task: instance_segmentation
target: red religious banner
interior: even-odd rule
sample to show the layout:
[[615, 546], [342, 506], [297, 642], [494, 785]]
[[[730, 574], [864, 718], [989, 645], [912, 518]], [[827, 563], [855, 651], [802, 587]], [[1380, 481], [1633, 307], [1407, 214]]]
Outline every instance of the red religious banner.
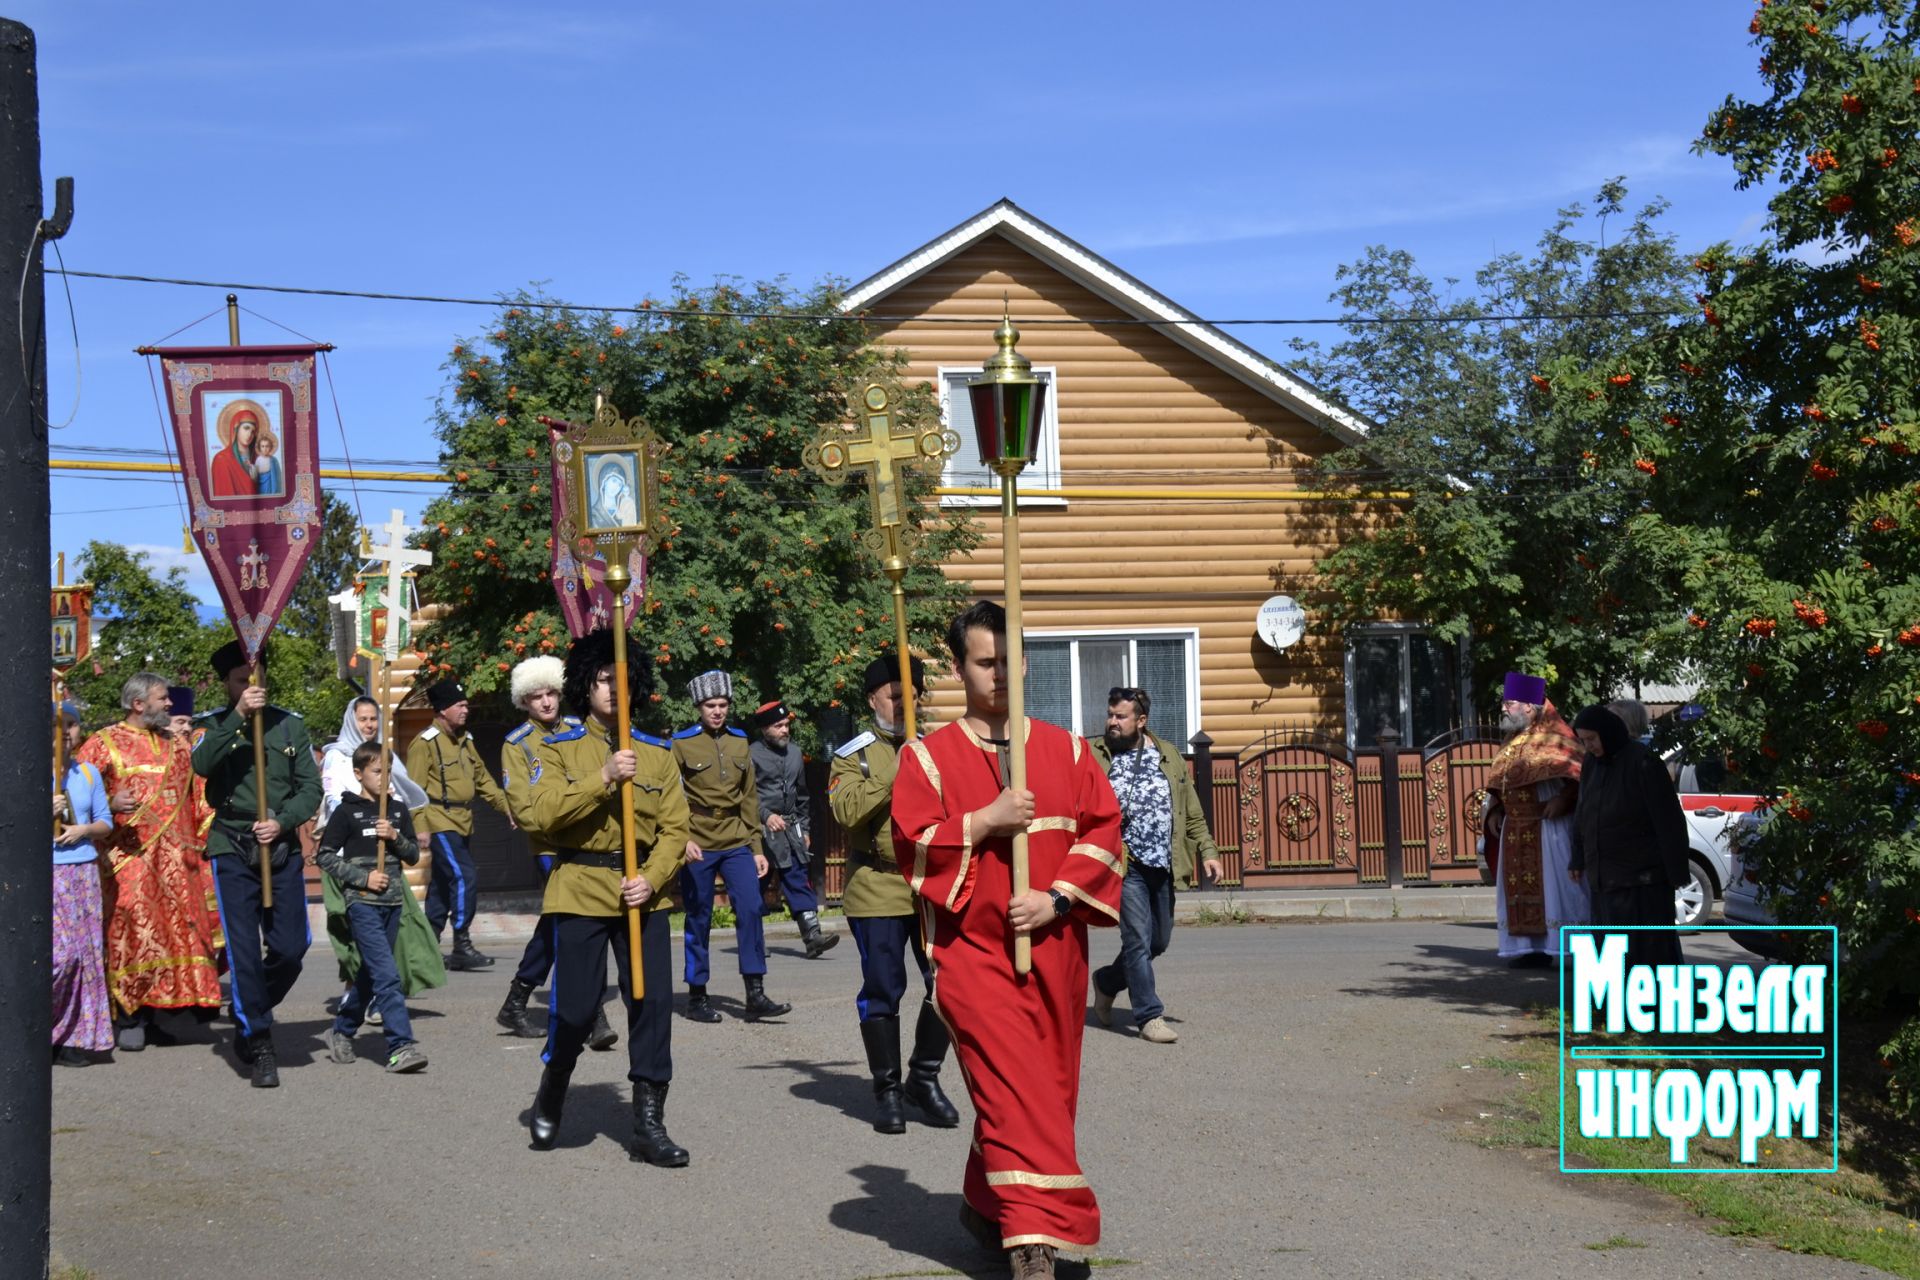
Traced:
[[[549, 431], [553, 504], [551, 530], [551, 577], [569, 633], [577, 637], [612, 624], [613, 596], [605, 584], [606, 561], [594, 538], [579, 533], [585, 527], [573, 508], [582, 500], [574, 491], [574, 447], [566, 438], [571, 423], [542, 417]], [[603, 464], [595, 477], [602, 486], [588, 497], [595, 510], [585, 514], [590, 525], [601, 515], [614, 520], [613, 511], [631, 514], [640, 500], [637, 457], [626, 466]], [[638, 544], [630, 546], [627, 561], [631, 580], [627, 595], [628, 631], [634, 630], [643, 611], [632, 606], [645, 598], [646, 558]]]
[[191, 528], [249, 660], [254, 661], [290, 595], [320, 530], [321, 508], [315, 402], [315, 353], [325, 347], [300, 345], [144, 349], [160, 357], [191, 513]]

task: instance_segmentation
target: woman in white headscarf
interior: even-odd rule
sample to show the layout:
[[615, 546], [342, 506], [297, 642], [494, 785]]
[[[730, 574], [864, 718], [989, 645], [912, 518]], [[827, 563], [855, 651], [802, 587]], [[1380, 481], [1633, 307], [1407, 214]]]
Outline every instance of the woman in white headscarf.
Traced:
[[[364, 742], [380, 740], [381, 716], [379, 704], [371, 697], [358, 697], [346, 708], [338, 737], [325, 748], [322, 763], [323, 803], [316, 822], [322, 830], [343, 793], [357, 788], [351, 761], [354, 750]], [[401, 926], [394, 954], [405, 994], [445, 985], [445, 968], [438, 942], [414, 893], [402, 894]], [[359, 968], [359, 956], [346, 923], [344, 899], [331, 876], [320, 877], [326, 909], [328, 938], [339, 962], [342, 980], [350, 987]], [[399, 752], [391, 754], [389, 795], [415, 813], [428, 804], [428, 794], [409, 778]], [[328, 1001], [330, 1013], [335, 1001]], [[369, 1022], [378, 1021], [369, 1013]]]

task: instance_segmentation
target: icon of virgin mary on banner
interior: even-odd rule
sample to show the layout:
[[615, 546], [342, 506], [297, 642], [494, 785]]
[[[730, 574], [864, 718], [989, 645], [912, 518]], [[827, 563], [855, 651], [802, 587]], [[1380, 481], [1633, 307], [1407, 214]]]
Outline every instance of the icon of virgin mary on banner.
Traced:
[[249, 660], [254, 660], [285, 605], [319, 534], [321, 510], [315, 403], [315, 355], [325, 347], [301, 345], [142, 349], [160, 358], [195, 538]]
[[[634, 630], [643, 611], [636, 606], [645, 598], [647, 563], [641, 535], [645, 466], [636, 448], [607, 449], [578, 445], [566, 434], [575, 424], [542, 417], [549, 433], [553, 503], [550, 572], [562, 614], [572, 636], [611, 626], [614, 600], [605, 583], [607, 546], [626, 545], [630, 586], [628, 592], [628, 630]], [[576, 449], [584, 447], [588, 453], [582, 468], [576, 469]]]

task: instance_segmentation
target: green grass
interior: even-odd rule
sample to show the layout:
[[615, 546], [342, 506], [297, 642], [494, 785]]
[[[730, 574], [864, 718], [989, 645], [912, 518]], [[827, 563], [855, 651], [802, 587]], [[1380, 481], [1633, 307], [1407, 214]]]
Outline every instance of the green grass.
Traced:
[[[1615, 1175], [1675, 1196], [1722, 1234], [1766, 1241], [1791, 1252], [1830, 1256], [1920, 1280], [1920, 1145], [1885, 1105], [1879, 1081], [1856, 1074], [1874, 1059], [1842, 1051], [1841, 1164], [1839, 1172], [1746, 1177], [1626, 1172]], [[1560, 1115], [1557, 1010], [1535, 1009], [1523, 1020], [1526, 1030], [1510, 1036], [1506, 1053], [1480, 1062], [1515, 1079], [1516, 1087], [1491, 1136], [1481, 1137], [1484, 1146], [1558, 1148]], [[1615, 1139], [1590, 1139], [1573, 1132], [1567, 1138], [1568, 1165], [1627, 1170], [1646, 1164], [1646, 1145]], [[1760, 1164], [1786, 1168], [1826, 1164], [1832, 1149], [1793, 1139], [1771, 1139], [1762, 1144]], [[1702, 1165], [1738, 1167], [1736, 1143], [1700, 1135], [1691, 1158]], [[1585, 1247], [1602, 1250], [1637, 1246], [1616, 1237]], [[1578, 1107], [1570, 1078], [1564, 1103], [1570, 1116]]]
[[1621, 1249], [1648, 1248], [1646, 1243], [1620, 1234], [1616, 1234], [1602, 1241], [1584, 1244], [1585, 1249], [1598, 1252], [1604, 1252]]
[[1191, 918], [1182, 922], [1200, 926], [1209, 926], [1250, 923], [1253, 919], [1252, 913], [1243, 906], [1230, 903], [1223, 907], [1217, 907], [1208, 902], [1199, 907]]

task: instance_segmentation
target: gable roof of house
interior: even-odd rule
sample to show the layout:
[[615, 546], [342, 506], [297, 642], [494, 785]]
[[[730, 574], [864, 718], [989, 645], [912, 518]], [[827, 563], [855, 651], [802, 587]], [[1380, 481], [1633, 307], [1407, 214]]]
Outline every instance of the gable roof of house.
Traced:
[[1363, 442], [1375, 423], [1339, 405], [1296, 374], [1225, 333], [1008, 200], [1003, 199], [854, 286], [841, 303], [843, 310], [859, 311], [993, 233], [1001, 235], [1128, 314], [1150, 322], [1150, 326], [1350, 446]]

